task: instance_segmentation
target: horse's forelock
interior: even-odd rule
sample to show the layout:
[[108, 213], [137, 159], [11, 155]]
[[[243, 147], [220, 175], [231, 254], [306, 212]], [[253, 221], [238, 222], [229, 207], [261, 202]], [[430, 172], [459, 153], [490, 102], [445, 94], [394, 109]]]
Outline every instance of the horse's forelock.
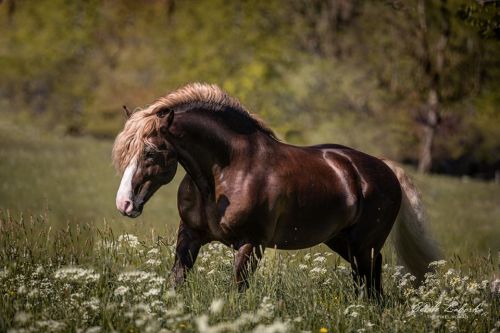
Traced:
[[114, 143], [112, 156], [114, 166], [119, 173], [122, 173], [129, 164], [133, 158], [138, 156], [143, 152], [145, 145], [152, 145], [152, 143], [147, 139], [158, 130], [159, 122], [159, 118], [156, 117], [156, 110], [151, 107], [146, 109], [137, 111], [132, 114], [125, 124], [124, 129], [118, 135]]

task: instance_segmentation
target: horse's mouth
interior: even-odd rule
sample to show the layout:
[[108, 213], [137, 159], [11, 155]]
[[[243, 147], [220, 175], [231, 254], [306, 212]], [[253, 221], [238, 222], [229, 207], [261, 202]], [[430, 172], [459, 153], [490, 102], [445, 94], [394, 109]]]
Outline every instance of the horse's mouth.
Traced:
[[135, 218], [141, 215], [143, 210], [143, 206], [145, 205], [140, 205], [136, 207], [131, 211], [129, 212], [121, 212], [122, 215], [131, 218]]
[[135, 211], [135, 210], [128, 213], [123, 213], [124, 216], [131, 218], [135, 218], [141, 215], [143, 213], [140, 211]]

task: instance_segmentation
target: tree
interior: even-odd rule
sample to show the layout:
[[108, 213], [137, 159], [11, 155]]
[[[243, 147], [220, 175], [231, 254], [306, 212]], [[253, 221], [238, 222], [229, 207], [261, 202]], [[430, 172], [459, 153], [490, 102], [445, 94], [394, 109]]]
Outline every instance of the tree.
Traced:
[[[436, 131], [441, 122], [441, 109], [443, 72], [446, 60], [445, 57], [451, 32], [450, 21], [450, 14], [446, 0], [440, 0], [439, 14], [436, 20], [440, 27], [434, 41], [432, 42], [428, 28], [428, 17], [426, 0], [418, 0], [417, 7], [418, 16], [417, 35], [417, 46], [415, 54], [417, 60], [421, 65], [424, 74], [428, 92], [427, 100], [424, 106], [424, 110], [422, 115], [419, 119], [423, 128], [423, 134], [418, 169], [421, 172], [429, 172], [432, 165], [432, 150]], [[434, 48], [429, 44], [434, 43]]]
[[[484, 79], [481, 74], [483, 70], [483, 42], [475, 31], [466, 25], [458, 16], [461, 5], [461, 1], [445, 0], [436, 1], [424, 0], [416, 0], [412, 2], [391, 2], [392, 10], [383, 13], [390, 29], [391, 36], [384, 46], [386, 53], [395, 56], [392, 62], [383, 61], [374, 65], [382, 74], [387, 66], [393, 69], [389, 75], [385, 74], [380, 75], [382, 81], [386, 81], [393, 95], [406, 102], [405, 108], [412, 109], [412, 115], [419, 130], [420, 144], [418, 158], [418, 171], [427, 173], [433, 168], [434, 150], [437, 137], [450, 120], [464, 117], [465, 103], [477, 97]], [[396, 83], [393, 82], [396, 74]]]

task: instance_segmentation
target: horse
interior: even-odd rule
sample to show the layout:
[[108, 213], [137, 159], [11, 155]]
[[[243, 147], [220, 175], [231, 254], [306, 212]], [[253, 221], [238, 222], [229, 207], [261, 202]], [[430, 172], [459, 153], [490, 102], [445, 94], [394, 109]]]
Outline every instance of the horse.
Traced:
[[360, 286], [364, 285], [368, 296], [381, 296], [383, 292], [381, 282], [382, 260], [381, 250], [394, 224], [395, 249], [401, 261], [418, 280], [422, 280], [430, 262], [439, 259], [439, 249], [428, 233], [422, 206], [417, 190], [403, 169], [391, 161], [374, 157], [354, 149], [336, 144], [325, 144], [303, 147], [283, 143], [264, 122], [246, 110], [239, 101], [215, 85], [195, 83], [183, 87], [160, 98], [147, 107], [130, 114], [121, 133], [117, 136], [113, 148], [113, 161], [118, 172], [123, 174], [116, 198], [117, 209], [125, 216], [133, 218], [140, 215], [146, 202], [159, 188], [172, 180], [179, 164], [187, 171], [180, 184], [177, 197], [180, 220], [171, 279], [174, 286], [181, 284], [194, 264], [200, 248], [209, 242], [218, 241], [237, 251], [234, 262], [235, 279], [239, 290], [244, 291], [248, 286], [248, 278], [255, 269], [266, 248], [289, 250], [303, 249], [323, 243], [350, 263], [355, 283]]

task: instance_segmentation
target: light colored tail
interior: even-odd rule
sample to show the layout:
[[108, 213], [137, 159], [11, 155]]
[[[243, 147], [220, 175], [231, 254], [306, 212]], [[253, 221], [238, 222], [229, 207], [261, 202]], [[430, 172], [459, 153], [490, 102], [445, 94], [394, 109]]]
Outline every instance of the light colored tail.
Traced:
[[389, 160], [383, 160], [391, 169], [397, 177], [400, 183], [402, 191], [402, 201], [399, 214], [391, 233], [394, 246], [399, 260], [420, 283], [424, 278], [424, 274], [430, 270], [428, 264], [441, 258], [441, 252], [435, 240], [431, 238], [428, 232], [426, 224], [426, 218], [420, 196], [416, 188], [404, 170], [394, 162]]

